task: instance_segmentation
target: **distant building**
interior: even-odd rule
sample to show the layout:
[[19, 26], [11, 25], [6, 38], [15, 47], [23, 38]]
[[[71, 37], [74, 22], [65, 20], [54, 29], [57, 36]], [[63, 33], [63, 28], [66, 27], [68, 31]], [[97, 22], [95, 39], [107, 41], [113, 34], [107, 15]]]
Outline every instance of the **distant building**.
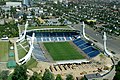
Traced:
[[4, 19], [0, 19], [0, 24], [3, 24], [1, 25], [5, 24], [5, 20]]
[[54, 4], [55, 2], [57, 5], [58, 0], [54, 0]]
[[20, 6], [21, 7], [22, 6], [21, 2], [6, 2], [6, 6], [10, 7], [11, 6], [16, 7]]
[[10, 10], [10, 6], [2, 6], [2, 8], [1, 6], [2, 10], [6, 11]]
[[39, 16], [39, 15], [43, 13], [43, 9], [41, 9], [38, 7], [31, 7], [32, 9], [35, 13], [35, 15]]
[[58, 1], [62, 3], [63, 1], [64, 0], [60, 0]]
[[31, 5], [31, 0], [24, 0], [22, 1], [24, 6], [30, 7]]

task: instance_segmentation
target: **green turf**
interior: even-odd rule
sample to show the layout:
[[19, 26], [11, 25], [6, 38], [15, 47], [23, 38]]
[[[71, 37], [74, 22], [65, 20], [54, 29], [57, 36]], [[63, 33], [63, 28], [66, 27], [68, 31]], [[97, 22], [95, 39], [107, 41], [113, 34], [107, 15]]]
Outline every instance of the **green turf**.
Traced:
[[12, 80], [12, 74], [10, 74], [7, 79], [8, 80]]
[[5, 41], [6, 42], [2, 41], [0, 43], [0, 61], [7, 61], [8, 59], [8, 54], [9, 46], [8, 48], [9, 44], [9, 43]]
[[17, 47], [18, 51], [18, 55], [19, 59], [23, 58], [26, 54], [27, 53], [19, 44]]
[[25, 64], [29, 70], [30, 69], [37, 67], [38, 62], [34, 59], [32, 58]]
[[41, 26], [37, 27], [33, 26], [34, 27], [28, 27], [28, 30], [32, 29], [36, 29], [47, 28], [71, 28], [67, 26]]
[[24, 46], [24, 47], [30, 44], [28, 42], [26, 39], [25, 41], [21, 42], [22, 46]]
[[73, 46], [68, 43], [70, 42], [51, 42], [49, 43], [44, 43], [44, 44], [46, 48], [50, 54], [52, 56], [53, 60], [57, 61], [62, 60], [69, 60], [82, 59], [84, 58]]

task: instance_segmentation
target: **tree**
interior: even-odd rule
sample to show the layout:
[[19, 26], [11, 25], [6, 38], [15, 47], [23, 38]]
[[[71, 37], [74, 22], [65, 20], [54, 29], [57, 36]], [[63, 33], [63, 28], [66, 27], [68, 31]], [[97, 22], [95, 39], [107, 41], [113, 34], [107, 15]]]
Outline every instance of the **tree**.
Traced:
[[65, 19], [61, 18], [57, 20], [62, 24], [63, 24], [64, 20]]
[[42, 79], [45, 80], [55, 80], [54, 77], [54, 75], [47, 69], [46, 69], [43, 75]]
[[74, 80], [73, 76], [70, 74], [66, 76], [66, 80]]
[[27, 70], [26, 66], [22, 65], [20, 66], [16, 66], [16, 67], [12, 76], [12, 80], [27, 80], [28, 78], [27, 73], [26, 75]]
[[7, 12], [6, 17], [9, 18], [9, 14]]
[[24, 22], [26, 22], [27, 16], [24, 12], [23, 17]]
[[35, 16], [35, 11], [33, 9], [31, 12], [32, 17], [33, 16]]
[[33, 76], [31, 76], [29, 80], [42, 80], [42, 77], [40, 73], [39, 75], [36, 71], [35, 73], [34, 71]]
[[120, 80], [120, 72], [117, 72], [114, 77], [113, 80]]
[[55, 80], [63, 80], [60, 74], [58, 74]]
[[117, 65], [116, 64], [115, 68], [116, 73], [113, 79], [114, 80], [120, 80], [120, 60]]
[[16, 8], [12, 6], [10, 8], [10, 12], [12, 16], [13, 19], [14, 16], [12, 15], [16, 14]]
[[0, 74], [1, 79], [3, 80], [7, 80], [9, 72], [8, 70], [3, 70]]

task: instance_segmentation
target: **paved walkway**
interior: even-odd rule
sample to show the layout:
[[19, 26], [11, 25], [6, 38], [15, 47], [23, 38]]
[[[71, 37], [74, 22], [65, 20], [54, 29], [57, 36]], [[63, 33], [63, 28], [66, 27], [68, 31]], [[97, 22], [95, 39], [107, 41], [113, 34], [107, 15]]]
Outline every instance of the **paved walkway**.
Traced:
[[28, 52], [25, 48], [25, 46], [24, 48], [22, 44], [21, 46], [21, 42], [19, 45], [27, 52]]
[[16, 63], [20, 65], [19, 62], [18, 52], [16, 42], [17, 38], [10, 38], [10, 41], [14, 44], [14, 48], [15, 56]]

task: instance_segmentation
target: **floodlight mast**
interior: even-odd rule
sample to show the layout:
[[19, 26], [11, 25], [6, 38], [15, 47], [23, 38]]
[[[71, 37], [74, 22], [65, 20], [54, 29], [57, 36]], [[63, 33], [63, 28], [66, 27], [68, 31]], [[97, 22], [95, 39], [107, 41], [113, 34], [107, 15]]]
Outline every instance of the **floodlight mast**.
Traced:
[[85, 34], [85, 24], [86, 23], [82, 22], [83, 30], [83, 37], [88, 40], [90, 40]]
[[32, 35], [30, 48], [26, 56], [19, 60], [19, 63], [22, 64], [23, 64], [29, 61], [31, 57], [33, 49], [34, 49], [34, 45], [33, 47], [35, 37], [35, 33], [32, 34]]
[[19, 39], [21, 37], [21, 33], [20, 26], [21, 25], [17, 24], [19, 31]]
[[111, 57], [113, 57], [112, 53], [110, 53], [107, 49], [107, 41], [106, 43], [107, 39], [106, 33], [105, 31], [103, 36], [104, 38], [104, 48], [105, 54], [106, 54]]
[[24, 41], [25, 38], [28, 25], [28, 21], [26, 21], [25, 28], [23, 36], [21, 35], [20, 34], [20, 39], [19, 39], [15, 42], [20, 42]]

